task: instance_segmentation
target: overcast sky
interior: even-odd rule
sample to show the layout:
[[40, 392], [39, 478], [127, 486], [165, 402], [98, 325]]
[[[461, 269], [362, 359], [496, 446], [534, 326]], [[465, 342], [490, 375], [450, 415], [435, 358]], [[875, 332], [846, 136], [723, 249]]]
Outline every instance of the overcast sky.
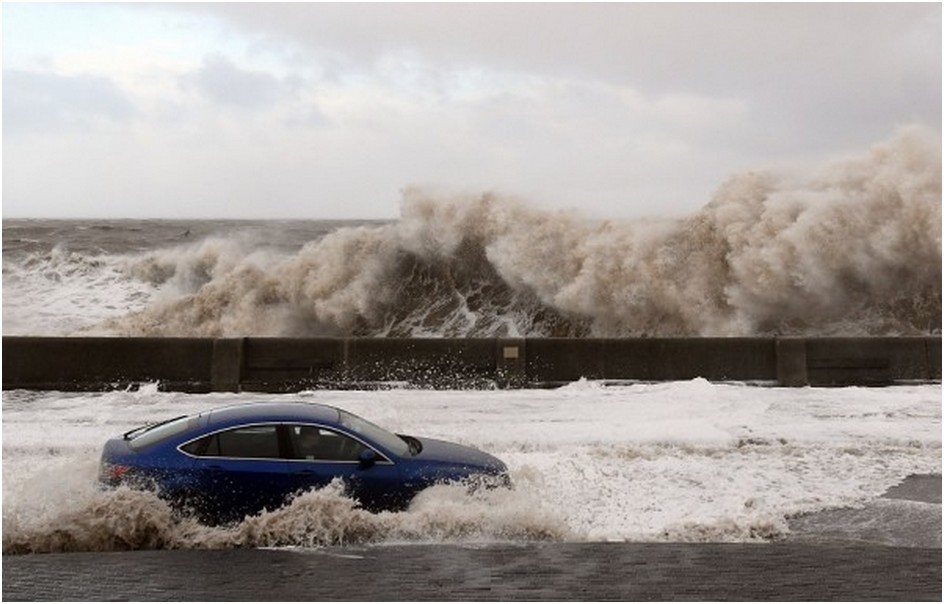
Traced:
[[684, 215], [702, 207], [729, 176], [743, 171], [812, 163], [866, 149], [911, 123], [941, 130], [942, 17], [940, 4], [254, 4], [3, 4], [3, 217], [391, 218], [397, 215], [401, 189], [418, 184], [448, 193], [498, 191], [546, 208], [576, 208], [592, 217], [628, 218], [647, 215]]

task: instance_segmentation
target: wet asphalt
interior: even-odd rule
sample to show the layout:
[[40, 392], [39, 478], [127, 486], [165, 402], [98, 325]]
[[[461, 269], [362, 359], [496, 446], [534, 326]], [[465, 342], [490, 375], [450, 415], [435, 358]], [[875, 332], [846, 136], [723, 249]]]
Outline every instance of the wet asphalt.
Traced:
[[779, 542], [742, 544], [702, 543], [556, 543], [457, 545], [391, 545], [289, 550], [195, 550], [52, 554], [2, 556], [2, 596], [5, 601], [509, 601], [696, 600], [941, 601], [941, 475], [911, 477], [862, 508], [826, 511], [790, 520], [791, 537]]

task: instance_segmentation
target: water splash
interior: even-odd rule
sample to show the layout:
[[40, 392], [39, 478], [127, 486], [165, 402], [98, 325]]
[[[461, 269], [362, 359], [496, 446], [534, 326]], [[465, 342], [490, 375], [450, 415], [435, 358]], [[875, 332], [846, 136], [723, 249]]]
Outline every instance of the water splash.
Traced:
[[[809, 389], [759, 388], [694, 380], [685, 382], [615, 386], [583, 381], [559, 390], [438, 392], [409, 390], [312, 392], [302, 398], [340, 405], [398, 431], [454, 440], [492, 453], [507, 463], [515, 488], [470, 491], [462, 485], [438, 485], [419, 494], [404, 512], [371, 514], [359, 508], [337, 484], [303, 493], [284, 506], [224, 527], [209, 527], [173, 511], [153, 493], [123, 489], [103, 491], [95, 485], [102, 442], [142, 423], [256, 398], [253, 393], [198, 395], [160, 392], [150, 386], [134, 392], [77, 393], [10, 391], [3, 395], [3, 553], [172, 548], [294, 547], [410, 542], [492, 543], [542, 540], [719, 541], [759, 541], [782, 538], [788, 520], [797, 515], [870, 502], [909, 475], [941, 472], [940, 385], [883, 388]], [[272, 397], [296, 400], [296, 394]]]
[[404, 512], [369, 513], [345, 496], [343, 484], [333, 483], [324, 488], [301, 493], [283, 507], [253, 515], [229, 526], [204, 526], [192, 517], [173, 510], [153, 492], [132, 490], [125, 487], [87, 494], [81, 501], [39, 516], [19, 514], [4, 517], [3, 554], [12, 554], [88, 551], [116, 551], [146, 549], [213, 549], [255, 547], [320, 547], [338, 545], [359, 545], [383, 542], [457, 542], [563, 540], [572, 534], [562, 520], [544, 511], [525, 495], [511, 491], [487, 491], [471, 494], [462, 485], [442, 485], [427, 490]]
[[591, 222], [572, 212], [544, 212], [495, 194], [448, 198], [412, 188], [404, 192], [401, 220], [389, 225], [340, 229], [288, 256], [261, 254], [227, 241], [211, 240], [144, 259], [130, 270], [150, 283], [165, 283], [174, 296], [108, 325], [107, 329], [123, 335], [468, 336], [627, 336], [807, 334], [830, 335], [895, 335], [925, 333], [941, 326], [941, 158], [939, 141], [927, 132], [912, 128], [863, 155], [831, 164], [809, 174], [752, 173], [732, 177], [700, 212], [679, 221]]

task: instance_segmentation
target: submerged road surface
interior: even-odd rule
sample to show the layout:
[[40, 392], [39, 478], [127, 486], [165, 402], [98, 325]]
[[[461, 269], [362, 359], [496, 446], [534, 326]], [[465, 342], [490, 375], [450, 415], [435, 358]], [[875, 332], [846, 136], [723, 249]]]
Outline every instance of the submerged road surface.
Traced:
[[[862, 508], [824, 512], [792, 520], [790, 538], [785, 542], [750, 544], [603, 543], [486, 544], [478, 545], [391, 545], [279, 550], [184, 550], [3, 556], [3, 600], [178, 600], [203, 601], [386, 600], [664, 600], [941, 600], [941, 476], [912, 476], [880, 499]], [[892, 514], [888, 505], [908, 506]]]
[[3, 558], [3, 600], [185, 600], [189, 601], [458, 600], [914, 600], [941, 601], [941, 550], [862, 545], [628, 544], [564, 544], [467, 546], [445, 545], [420, 545], [292, 551], [255, 550], [171, 551], [95, 554], [56, 554]]

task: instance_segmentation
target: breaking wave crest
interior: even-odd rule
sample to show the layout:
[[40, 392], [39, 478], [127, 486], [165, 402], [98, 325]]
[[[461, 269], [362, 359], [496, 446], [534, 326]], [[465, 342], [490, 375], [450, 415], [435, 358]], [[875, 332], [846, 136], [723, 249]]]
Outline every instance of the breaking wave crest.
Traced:
[[445, 198], [416, 188], [405, 191], [399, 222], [340, 229], [288, 255], [262, 251], [220, 238], [139, 258], [129, 269], [136, 278], [163, 289], [163, 295], [144, 310], [106, 323], [101, 329], [119, 335], [466, 336], [626, 336], [815, 334], [820, 335], [907, 335], [941, 329], [941, 154], [939, 137], [919, 129], [909, 129], [863, 155], [832, 164], [805, 175], [758, 172], [731, 177], [700, 212], [680, 220], [591, 221], [571, 212], [538, 210], [499, 195]]

